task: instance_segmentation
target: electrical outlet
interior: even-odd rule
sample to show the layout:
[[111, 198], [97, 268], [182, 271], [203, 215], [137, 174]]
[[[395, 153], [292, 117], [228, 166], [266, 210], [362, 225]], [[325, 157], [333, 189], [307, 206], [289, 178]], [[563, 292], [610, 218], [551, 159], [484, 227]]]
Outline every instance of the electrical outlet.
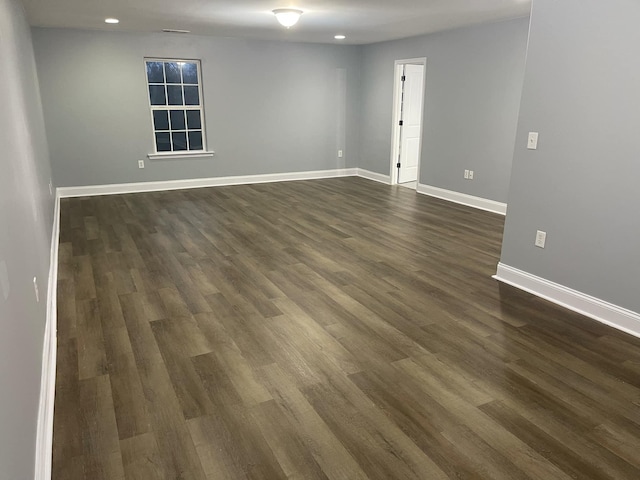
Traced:
[[464, 170], [464, 177], [465, 179], [469, 179], [469, 170]]
[[540, 231], [538, 230], [536, 234], [535, 242], [535, 246], [541, 248], [545, 248], [546, 238], [546, 232]]
[[343, 150], [338, 150], [338, 158], [342, 158], [343, 156]]
[[0, 260], [0, 290], [5, 301], [9, 298], [10, 290], [10, 283], [8, 270], [7, 265], [5, 260]]
[[473, 180], [474, 176], [474, 171], [472, 170], [469, 171], [469, 177], [467, 177], [471, 180]]
[[141, 169], [145, 168], [144, 161], [145, 160], [139, 160], [138, 163], [138, 167]]
[[529, 132], [528, 139], [527, 148], [532, 150], [536, 150], [537, 149], [538, 137], [538, 132]]

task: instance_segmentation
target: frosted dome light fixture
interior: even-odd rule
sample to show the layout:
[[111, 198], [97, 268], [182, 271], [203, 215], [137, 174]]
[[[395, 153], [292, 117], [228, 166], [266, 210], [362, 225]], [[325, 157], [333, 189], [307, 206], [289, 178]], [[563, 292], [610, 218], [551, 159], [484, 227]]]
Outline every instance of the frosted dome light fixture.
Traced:
[[285, 27], [289, 28], [297, 23], [299, 19], [303, 12], [297, 9], [284, 8], [282, 9], [277, 9], [273, 10], [273, 13], [276, 17], [279, 23]]
[[116, 18], [106, 18], [105, 21], [105, 23], [110, 24], [118, 24], [119, 22], [120, 21]]

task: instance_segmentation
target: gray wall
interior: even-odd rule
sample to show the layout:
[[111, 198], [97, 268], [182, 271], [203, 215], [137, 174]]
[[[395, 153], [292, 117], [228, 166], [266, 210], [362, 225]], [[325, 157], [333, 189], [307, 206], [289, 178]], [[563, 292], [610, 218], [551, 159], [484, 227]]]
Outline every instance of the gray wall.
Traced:
[[[634, 0], [534, 0], [527, 64], [518, 127], [502, 256], [501, 262], [640, 313], [640, 215], [638, 211], [640, 204], [640, 143], [638, 139], [640, 128], [640, 3]], [[540, 132], [538, 151], [525, 150], [528, 131]], [[546, 249], [534, 248], [536, 229], [547, 231]]]
[[[33, 33], [37, 64], [42, 81], [41, 89], [55, 181], [61, 186], [73, 186], [318, 170], [357, 166], [358, 150], [359, 60], [360, 47], [287, 43], [169, 34], [138, 34], [35, 28]], [[153, 142], [143, 63], [144, 56], [201, 59], [208, 147], [216, 152], [214, 158], [147, 161], [145, 170], [138, 169], [137, 161], [153, 151]], [[344, 149], [345, 158], [337, 159], [337, 148]]]
[[[466, 28], [363, 47], [362, 69], [361, 146], [361, 168], [389, 175], [392, 127], [393, 73], [395, 60], [427, 56], [425, 115], [420, 183], [503, 202], [507, 200], [516, 124], [524, 71], [528, 25], [528, 18]], [[463, 180], [464, 169], [473, 169], [476, 177], [473, 181]]]
[[[0, 479], [33, 479], [44, 326], [45, 326], [53, 202], [49, 192], [50, 168], [30, 32], [19, 0], [0, 0], [0, 124], [0, 298]], [[40, 302], [36, 303], [32, 277], [37, 277], [40, 293]]]

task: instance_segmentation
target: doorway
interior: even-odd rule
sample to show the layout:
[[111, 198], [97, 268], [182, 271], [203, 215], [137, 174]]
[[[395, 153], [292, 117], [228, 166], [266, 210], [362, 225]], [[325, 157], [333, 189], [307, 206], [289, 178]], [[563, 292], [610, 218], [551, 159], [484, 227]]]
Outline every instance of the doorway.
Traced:
[[426, 69], [426, 58], [398, 60], [395, 63], [394, 87], [393, 130], [390, 179], [392, 184], [400, 184], [416, 189], [419, 181], [419, 176], [422, 141], [424, 100]]

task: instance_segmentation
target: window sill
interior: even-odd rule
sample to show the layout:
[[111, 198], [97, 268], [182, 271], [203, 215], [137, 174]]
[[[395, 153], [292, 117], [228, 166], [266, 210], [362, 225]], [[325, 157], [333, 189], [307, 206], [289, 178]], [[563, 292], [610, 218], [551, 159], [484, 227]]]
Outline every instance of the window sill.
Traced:
[[158, 153], [148, 154], [147, 158], [151, 160], [168, 159], [193, 158], [204, 158], [213, 157], [215, 151], [201, 151], [199, 152], [176, 152]]

